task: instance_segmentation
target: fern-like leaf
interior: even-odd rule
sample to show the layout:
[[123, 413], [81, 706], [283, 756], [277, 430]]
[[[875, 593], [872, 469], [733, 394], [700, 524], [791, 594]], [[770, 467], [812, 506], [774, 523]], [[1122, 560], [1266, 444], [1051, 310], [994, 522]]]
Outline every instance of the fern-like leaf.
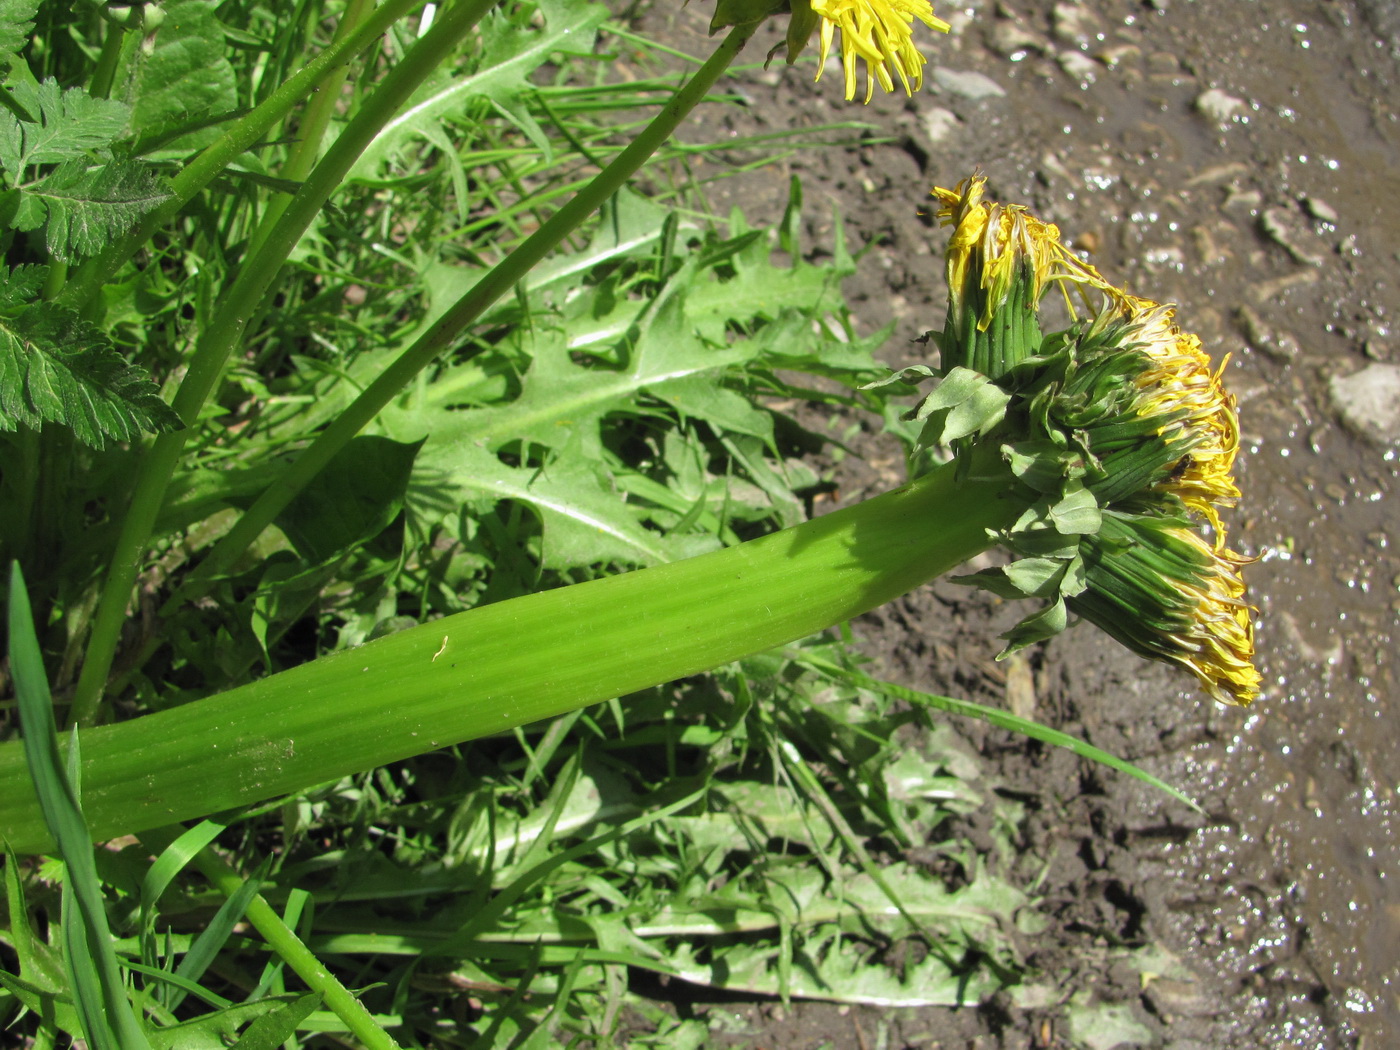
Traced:
[[10, 223], [25, 232], [46, 225], [47, 248], [54, 257], [67, 262], [79, 255], [93, 255], [130, 228], [144, 214], [170, 197], [159, 178], [140, 162], [117, 159], [97, 168], [87, 168], [83, 161], [73, 160], [61, 165], [41, 180], [24, 188]]
[[43, 265], [25, 264], [13, 268], [7, 272], [0, 270], [0, 310], [10, 310], [14, 308], [26, 308], [37, 299], [49, 272], [49, 267]]
[[13, 100], [32, 116], [33, 120], [21, 120], [9, 111], [0, 115], [0, 168], [9, 174], [12, 185], [21, 183], [26, 168], [32, 165], [56, 163], [88, 157], [91, 152], [104, 150], [125, 133], [130, 114], [129, 106], [116, 101], [94, 97], [77, 88], [62, 89], [52, 77], [40, 83], [17, 82], [11, 90]]
[[[126, 362], [92, 325], [50, 303], [39, 303], [12, 317], [0, 318], [0, 430], [15, 430], [20, 425], [37, 429], [46, 421], [69, 425], [81, 442], [102, 450], [108, 440], [129, 441], [142, 433], [179, 429], [182, 424], [144, 372]], [[16, 275], [7, 273], [0, 299], [13, 299]], [[26, 284], [32, 275], [20, 275], [17, 280]]]
[[0, 61], [5, 61], [17, 55], [24, 47], [28, 41], [40, 0], [0, 0]]

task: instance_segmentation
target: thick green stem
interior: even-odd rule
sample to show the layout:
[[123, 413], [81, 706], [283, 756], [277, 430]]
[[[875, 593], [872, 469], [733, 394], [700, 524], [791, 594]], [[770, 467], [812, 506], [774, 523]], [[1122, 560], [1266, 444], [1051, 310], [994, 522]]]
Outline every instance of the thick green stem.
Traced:
[[196, 577], [205, 579], [223, 573], [325, 465], [469, 325], [502, 296], [631, 178], [650, 156], [666, 142], [733, 61], [756, 28], [756, 24], [733, 29], [716, 51], [625, 150], [541, 227], [486, 274], [368, 386], [315, 440], [240, 518], [199, 567]]
[[[81, 734], [85, 815], [96, 838], [108, 838], [247, 804], [423, 752], [494, 733], [695, 673], [801, 638], [872, 609], [947, 571], [991, 544], [987, 530], [1008, 527], [1028, 504], [1012, 493], [1016, 481], [994, 454], [983, 453], [961, 483], [950, 466], [891, 493], [784, 531], [704, 556], [490, 605], [377, 640], [208, 699]], [[51, 847], [18, 743], [0, 744], [0, 833], [20, 852], [43, 852]]]
[[360, 109], [300, 189], [259, 251], [243, 263], [239, 275], [202, 333], [173, 404], [187, 429], [158, 435], [142, 461], [103, 590], [83, 666], [75, 692], [71, 717], [76, 724], [88, 724], [96, 716], [135, 579], [168, 485], [193, 424], [222, 375], [232, 351], [288, 255], [360, 154], [430, 73], [440, 65], [493, 5], [496, 0], [462, 0], [451, 7], [388, 75]]
[[393, 23], [422, 4], [425, 0], [389, 0], [347, 38], [335, 42], [275, 90], [271, 96], [235, 123], [218, 139], [187, 164], [171, 183], [172, 198], [146, 215], [132, 232], [83, 265], [58, 298], [60, 305], [77, 309], [85, 306], [128, 259], [232, 161], [264, 137], [268, 130], [290, 113], [291, 109], [381, 36]]
[[[295, 139], [290, 146], [288, 156], [279, 173], [283, 179], [299, 183], [311, 173], [327, 130], [339, 104], [342, 89], [349, 71], [348, 65], [342, 65], [327, 78], [309, 100], [299, 122]], [[276, 193], [268, 202], [266, 210], [250, 240], [248, 255], [256, 255], [290, 204], [291, 197]], [[373, 12], [373, 0], [351, 0], [336, 33], [335, 45], [353, 35]]]

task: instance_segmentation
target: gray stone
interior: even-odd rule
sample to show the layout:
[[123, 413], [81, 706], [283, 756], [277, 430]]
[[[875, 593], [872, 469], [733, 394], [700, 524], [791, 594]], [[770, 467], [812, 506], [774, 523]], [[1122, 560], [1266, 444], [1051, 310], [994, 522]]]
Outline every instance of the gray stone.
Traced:
[[933, 72], [934, 81], [940, 89], [956, 96], [974, 100], [1005, 97], [1007, 91], [988, 76], [974, 71], [962, 71], [936, 67]]
[[1316, 220], [1335, 225], [1340, 220], [1337, 211], [1324, 201], [1314, 196], [1310, 196], [1304, 199], [1304, 205], [1310, 215]]
[[992, 29], [989, 42], [993, 50], [1004, 57], [1017, 60], [1029, 53], [1046, 53], [1052, 49], [1049, 40], [1017, 21], [1007, 20], [999, 20]]
[[1260, 228], [1267, 237], [1284, 248], [1295, 261], [1309, 266], [1322, 266], [1326, 246], [1314, 231], [1306, 225], [1301, 215], [1293, 208], [1271, 207], [1264, 210], [1260, 218]]
[[1400, 366], [1389, 364], [1373, 364], [1349, 376], [1334, 376], [1329, 385], [1335, 411], [1343, 424], [1359, 436], [1381, 445], [1400, 445]]
[[1081, 3], [1065, 1], [1054, 4], [1052, 19], [1055, 36], [1065, 43], [1085, 44], [1103, 40], [1103, 28], [1096, 15]]
[[923, 127], [930, 142], [936, 145], [951, 137], [961, 128], [962, 122], [952, 111], [941, 107], [934, 107], [922, 116]]
[[1199, 95], [1195, 101], [1195, 108], [1212, 121], [1222, 125], [1232, 122], [1246, 107], [1245, 101], [1218, 89], [1210, 89]]
[[1063, 51], [1057, 57], [1057, 61], [1066, 74], [1081, 84], [1090, 84], [1095, 82], [1101, 69], [1098, 63], [1084, 53], [1077, 51]]

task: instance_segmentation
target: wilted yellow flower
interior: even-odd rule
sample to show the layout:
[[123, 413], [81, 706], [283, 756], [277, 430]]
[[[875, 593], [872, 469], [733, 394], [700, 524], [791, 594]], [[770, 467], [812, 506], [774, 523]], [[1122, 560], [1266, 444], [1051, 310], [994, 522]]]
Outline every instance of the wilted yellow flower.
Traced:
[[[867, 67], [867, 88], [865, 103], [870, 101], [877, 81], [886, 92], [894, 91], [893, 73], [897, 75], [906, 92], [911, 94], [922, 86], [925, 59], [913, 42], [913, 25], [916, 19], [932, 30], [947, 32], [950, 25], [934, 16], [930, 0], [810, 0], [810, 8], [820, 19], [820, 50], [817, 80], [821, 78], [836, 31], [841, 31], [840, 52], [843, 65], [845, 96], [848, 100], [856, 98], [856, 61], [863, 60]], [[803, 0], [794, 0], [794, 20], [798, 21], [796, 9]], [[794, 54], [790, 45], [790, 61]]]
[[1070, 608], [1144, 656], [1175, 663], [1191, 671], [1211, 697], [1226, 704], [1247, 705], [1258, 695], [1261, 677], [1254, 665], [1252, 609], [1245, 600], [1245, 586], [1238, 569], [1249, 560], [1227, 549], [1214, 549], [1180, 519], [1106, 514], [1099, 534], [1086, 540], [1082, 548], [1086, 566], [1087, 589], [1069, 599]]
[[965, 309], [971, 301], [975, 303], [978, 330], [986, 331], [994, 313], [1006, 303], [1019, 268], [1024, 266], [1033, 283], [1025, 308], [1035, 311], [1047, 284], [1053, 280], [1101, 289], [1110, 287], [1094, 268], [1080, 260], [1061, 242], [1059, 228], [1034, 216], [1025, 206], [984, 201], [986, 177], [975, 174], [952, 189], [935, 188], [932, 193], [942, 204], [936, 214], [942, 225], [954, 227], [946, 252], [947, 277], [954, 310]]
[[[918, 409], [927, 429], [946, 436], [955, 411], [961, 413], [953, 432], [957, 454], [969, 458], [977, 441], [995, 441], [1037, 501], [1001, 538], [1021, 560], [964, 578], [1004, 597], [1037, 597], [1051, 603], [1007, 632], [1009, 653], [1064, 629], [1069, 611], [1088, 619], [1138, 653], [1190, 669], [1213, 699], [1242, 706], [1257, 697], [1261, 678], [1253, 663], [1253, 625], [1240, 568], [1249, 560], [1230, 550], [1220, 512], [1241, 496], [1232, 471], [1240, 443], [1236, 405], [1197, 337], [1176, 327], [1173, 307], [1140, 298], [1114, 287], [1062, 243], [1059, 229], [1018, 205], [985, 201], [985, 179], [976, 174], [953, 189], [935, 189], [942, 225], [953, 227], [947, 251], [948, 317], [939, 345], [943, 383]], [[1081, 303], [1087, 316], [1063, 331], [1042, 336], [1038, 316], [1040, 302], [1051, 284], [1058, 285], [1074, 318]], [[982, 411], [989, 425], [969, 428], [969, 408]]]
[[1196, 584], [1185, 589], [1191, 607], [1191, 624], [1179, 639], [1183, 650], [1177, 661], [1190, 669], [1212, 697], [1222, 702], [1247, 705], [1257, 696], [1262, 677], [1254, 665], [1253, 609], [1244, 601], [1245, 585], [1239, 573], [1240, 566], [1250, 560], [1222, 547], [1212, 550], [1195, 531], [1182, 529], [1179, 533], [1181, 540], [1191, 544], [1210, 559]]
[[1132, 342], [1150, 364], [1135, 377], [1140, 396], [1139, 415], [1164, 417], [1168, 420], [1158, 433], [1170, 446], [1180, 444], [1186, 449], [1167, 479], [1157, 487], [1177, 496], [1189, 507], [1205, 516], [1213, 526], [1217, 550], [1225, 546], [1225, 532], [1217, 509], [1234, 505], [1240, 494], [1232, 472], [1239, 446], [1239, 424], [1235, 398], [1225, 388], [1221, 378], [1229, 356], [1214, 371], [1195, 334], [1182, 332], [1173, 322], [1174, 308], [1115, 291], [1116, 306], [1129, 323], [1124, 342]]

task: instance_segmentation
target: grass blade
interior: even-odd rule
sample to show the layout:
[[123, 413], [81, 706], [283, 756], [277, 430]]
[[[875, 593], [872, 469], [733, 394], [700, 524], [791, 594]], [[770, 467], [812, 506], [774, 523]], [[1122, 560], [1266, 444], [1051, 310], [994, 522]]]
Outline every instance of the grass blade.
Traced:
[[[130, 1006], [113, 947], [91, 843], [73, 784], [65, 774], [59, 752], [51, 696], [22, 572], [17, 563], [11, 565], [8, 619], [10, 663], [14, 681], [25, 756], [43, 816], [67, 869], [64, 885], [63, 930], [66, 957], [80, 1018], [89, 1041], [100, 1050], [148, 1050], [150, 1045]], [[76, 768], [78, 756], [78, 737], [74, 734], [69, 752]]]
[[1137, 766], [1070, 735], [999, 709], [985, 706], [974, 702], [910, 689], [891, 683], [879, 681], [849, 669], [839, 670], [832, 665], [822, 665], [825, 669], [841, 674], [861, 687], [894, 695], [910, 702], [964, 716], [978, 718], [990, 724], [1054, 746], [1065, 748], [1082, 757], [1094, 761], [1131, 776], [1164, 792], [1204, 816], [1204, 809], [1187, 795]]

